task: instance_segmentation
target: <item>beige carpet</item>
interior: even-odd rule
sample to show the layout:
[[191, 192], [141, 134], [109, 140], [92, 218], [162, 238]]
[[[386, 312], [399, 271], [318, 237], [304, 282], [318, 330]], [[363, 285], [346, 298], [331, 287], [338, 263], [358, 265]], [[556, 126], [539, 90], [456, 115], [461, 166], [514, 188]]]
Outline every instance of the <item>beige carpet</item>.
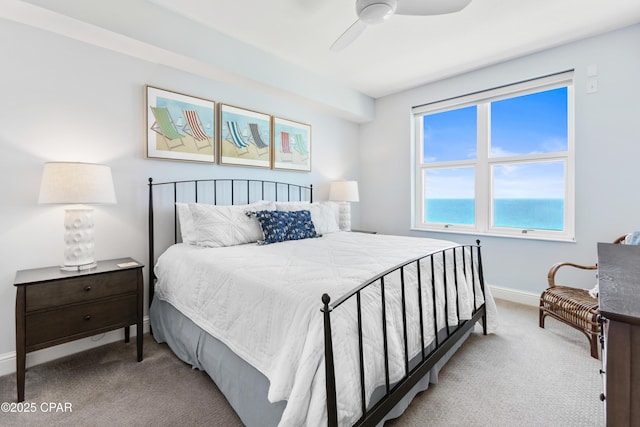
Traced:
[[478, 328], [445, 367], [439, 378], [439, 383], [417, 396], [403, 416], [388, 425], [414, 427], [427, 425], [424, 420], [431, 418], [430, 426], [604, 426], [604, 405], [599, 399], [603, 384], [599, 372], [601, 362], [590, 357], [588, 341], [583, 334], [556, 320], [547, 318], [544, 330], [538, 327], [538, 309], [496, 299], [500, 316], [500, 328], [495, 335], [482, 336]]
[[[552, 319], [547, 319], [547, 329], [537, 327], [537, 309], [503, 301], [497, 301], [501, 319], [500, 329], [495, 335], [483, 336], [478, 328], [440, 374], [440, 383], [419, 394], [404, 415], [386, 426], [603, 426], [603, 405], [598, 399], [603, 385], [599, 374], [600, 362], [590, 357], [586, 338], [576, 331]], [[208, 376], [180, 362], [165, 345], [159, 345], [146, 335], [144, 362], [135, 363], [135, 339], [130, 344], [114, 343], [31, 368], [27, 372], [25, 403], [36, 407], [36, 413], [0, 413], [0, 426], [41, 426], [45, 425], [80, 426], [241, 426], [240, 421]], [[0, 402], [15, 402], [15, 375], [0, 377]], [[72, 412], [44, 412], [48, 402], [71, 405]]]

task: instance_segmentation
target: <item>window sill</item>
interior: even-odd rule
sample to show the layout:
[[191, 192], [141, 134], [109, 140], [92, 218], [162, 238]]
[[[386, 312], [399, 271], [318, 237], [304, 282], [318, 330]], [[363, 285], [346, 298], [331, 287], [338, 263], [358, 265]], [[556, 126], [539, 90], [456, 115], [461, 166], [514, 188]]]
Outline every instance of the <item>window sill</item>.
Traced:
[[497, 237], [504, 238], [509, 238], [525, 240], [535, 240], [550, 241], [570, 243], [575, 243], [575, 238], [570, 237], [545, 235], [537, 234], [534, 232], [529, 232], [526, 234], [518, 234], [493, 232], [479, 231], [470, 229], [462, 230], [464, 229], [427, 228], [409, 227], [412, 231], [441, 233], [477, 236]]

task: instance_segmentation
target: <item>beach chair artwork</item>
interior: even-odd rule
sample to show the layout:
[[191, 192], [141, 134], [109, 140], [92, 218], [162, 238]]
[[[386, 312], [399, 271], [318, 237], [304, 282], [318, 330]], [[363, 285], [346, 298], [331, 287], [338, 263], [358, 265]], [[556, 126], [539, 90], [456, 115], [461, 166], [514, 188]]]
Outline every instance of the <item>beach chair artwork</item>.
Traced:
[[178, 147], [185, 145], [182, 134], [178, 131], [176, 126], [171, 117], [170, 113], [166, 107], [150, 107], [155, 120], [150, 129], [162, 136], [167, 145], [168, 150], [172, 150]]
[[302, 134], [298, 133], [296, 133], [295, 135], [294, 133], [295, 143], [295, 148], [298, 152], [303, 160], [307, 160], [309, 156], [309, 151], [307, 147], [307, 145], [304, 139]]
[[183, 132], [191, 136], [193, 139], [198, 150], [213, 146], [213, 138], [208, 135], [205, 130], [201, 120], [196, 110], [183, 110], [183, 115], [186, 122], [182, 128]]
[[145, 113], [145, 121], [146, 157], [151, 158], [210, 163], [216, 163], [217, 158], [216, 139], [216, 103], [210, 100], [155, 87], [145, 84], [146, 98]]
[[274, 142], [273, 169], [301, 171], [307, 172], [311, 171], [311, 125], [277, 117], [273, 117], [273, 128]]
[[221, 150], [220, 164], [267, 168], [271, 168], [271, 115], [226, 104], [220, 104], [220, 122], [222, 126], [220, 152]]
[[237, 122], [233, 121], [226, 121], [227, 131], [227, 136], [224, 138], [228, 141], [232, 142], [236, 150], [237, 155], [243, 155], [249, 153], [249, 145], [239, 130]]
[[248, 123], [250, 134], [250, 140], [255, 146], [259, 155], [262, 156], [269, 153], [269, 143], [265, 142], [260, 131], [258, 123]]
[[282, 152], [281, 161], [284, 162], [291, 162], [293, 159], [293, 155], [291, 151], [290, 140], [290, 134], [287, 132], [281, 132], [280, 135], [281, 142], [280, 149], [281, 154]]

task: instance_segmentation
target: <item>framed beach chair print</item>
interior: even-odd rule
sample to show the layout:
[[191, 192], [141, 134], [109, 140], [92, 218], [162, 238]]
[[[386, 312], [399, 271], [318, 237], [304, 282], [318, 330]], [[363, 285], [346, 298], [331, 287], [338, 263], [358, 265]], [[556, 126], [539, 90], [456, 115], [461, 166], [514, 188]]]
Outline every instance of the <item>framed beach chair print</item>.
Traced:
[[214, 101], [175, 92], [147, 85], [145, 89], [146, 95], [146, 157], [152, 158], [213, 163], [216, 163], [215, 136], [215, 105]]
[[273, 150], [273, 168], [277, 169], [308, 172], [311, 171], [311, 125], [301, 123], [285, 119], [274, 117], [273, 122], [274, 147]]
[[265, 114], [225, 104], [220, 104], [220, 164], [270, 168], [271, 148], [270, 116]]

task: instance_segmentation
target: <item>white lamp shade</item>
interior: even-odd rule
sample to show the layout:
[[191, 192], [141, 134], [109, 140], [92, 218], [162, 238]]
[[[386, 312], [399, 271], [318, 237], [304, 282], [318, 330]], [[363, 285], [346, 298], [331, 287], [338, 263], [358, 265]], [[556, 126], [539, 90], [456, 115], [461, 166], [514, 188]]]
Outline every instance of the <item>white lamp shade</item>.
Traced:
[[359, 202], [359, 197], [358, 186], [357, 181], [336, 181], [331, 183], [329, 199], [334, 201], [353, 202]]
[[61, 269], [74, 271], [92, 268], [97, 265], [94, 258], [94, 232], [93, 209], [82, 205], [89, 204], [114, 204], [116, 200], [110, 167], [104, 165], [73, 162], [51, 162], [44, 165], [39, 198], [39, 204], [67, 204], [65, 211], [65, 232], [64, 236], [65, 246], [65, 261]]
[[97, 164], [70, 162], [48, 162], [44, 166], [39, 197], [39, 204], [59, 203], [64, 204], [115, 204], [116, 200], [111, 171], [108, 166]]

